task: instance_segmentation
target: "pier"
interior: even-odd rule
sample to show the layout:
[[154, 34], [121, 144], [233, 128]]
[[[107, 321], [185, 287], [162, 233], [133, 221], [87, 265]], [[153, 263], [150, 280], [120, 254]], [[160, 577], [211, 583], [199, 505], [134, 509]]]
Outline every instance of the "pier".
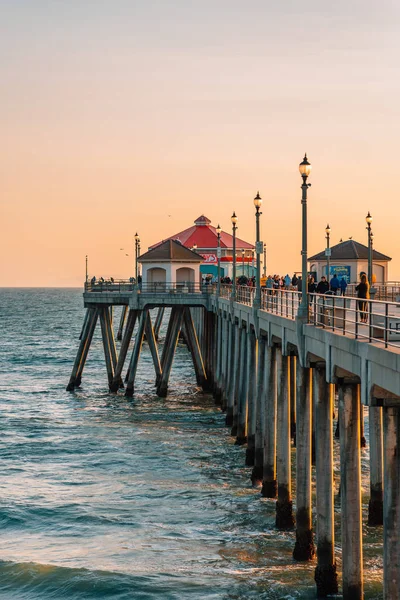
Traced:
[[[361, 450], [363, 433], [362, 406], [369, 406], [370, 477], [369, 526], [383, 526], [383, 589], [386, 600], [398, 598], [400, 586], [400, 551], [398, 526], [400, 511], [400, 460], [397, 449], [400, 439], [400, 311], [397, 303], [383, 300], [366, 300], [369, 317], [368, 324], [360, 322], [355, 299], [309, 294], [308, 299], [309, 312], [305, 319], [299, 317], [300, 295], [297, 291], [262, 291], [260, 306], [254, 302], [254, 288], [227, 285], [217, 286], [178, 282], [136, 285], [127, 281], [86, 284], [83, 296], [86, 313], [77, 354], [67, 389], [71, 391], [80, 386], [94, 331], [100, 323], [108, 385], [111, 392], [133, 396], [142, 345], [145, 340], [151, 351], [157, 395], [166, 396], [177, 340], [182, 336], [192, 357], [197, 384], [213, 394], [238, 445], [247, 445], [246, 463], [250, 468], [249, 476], [264, 497], [276, 499], [276, 528], [293, 530], [293, 558], [297, 561], [315, 560], [316, 597], [324, 597], [341, 592], [346, 600], [363, 599], [363, 558], [361, 500]], [[340, 479], [342, 579], [339, 583], [335, 553], [333, 453], [334, 413], [338, 419], [337, 433], [340, 437]], [[292, 443], [296, 449], [296, 498], [292, 494], [291, 467]], [[169, 315], [166, 338], [160, 349], [158, 338], [160, 324]], [[122, 341], [118, 351], [113, 333], [117, 326]], [[316, 532], [313, 527], [312, 511], [315, 515]], [[116, 307], [121, 307], [121, 315], [116, 314]]]

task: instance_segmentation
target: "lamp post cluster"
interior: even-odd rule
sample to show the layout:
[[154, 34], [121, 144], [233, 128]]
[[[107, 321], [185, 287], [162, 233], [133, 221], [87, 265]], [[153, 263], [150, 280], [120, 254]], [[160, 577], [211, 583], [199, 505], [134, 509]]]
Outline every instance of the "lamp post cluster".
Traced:
[[[256, 253], [256, 273], [255, 277], [256, 289], [254, 303], [254, 308], [259, 308], [261, 305], [261, 254], [264, 254], [264, 274], [266, 269], [265, 262], [265, 258], [266, 250], [265, 245], [260, 239], [260, 222], [262, 199], [258, 191], [254, 200], [254, 204], [256, 211], [256, 243], [255, 247]], [[236, 239], [237, 223], [238, 219], [235, 212], [231, 215], [232, 229], [232, 240], [233, 238], [232, 249], [233, 264], [232, 275], [232, 291], [231, 296], [232, 300], [236, 300], [236, 279], [237, 267], [236, 244]], [[242, 271], [244, 276], [245, 264], [245, 251], [243, 248], [241, 252], [242, 260]], [[219, 283], [220, 275], [219, 266], [218, 267], [218, 285]], [[218, 249], [219, 247], [219, 235], [218, 237]]]

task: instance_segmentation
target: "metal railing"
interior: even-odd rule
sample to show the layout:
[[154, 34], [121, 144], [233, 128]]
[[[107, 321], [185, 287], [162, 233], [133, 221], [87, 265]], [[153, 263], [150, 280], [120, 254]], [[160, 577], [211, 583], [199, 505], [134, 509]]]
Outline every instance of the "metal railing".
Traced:
[[101, 293], [105, 292], [122, 293], [131, 293], [135, 291], [142, 294], [197, 294], [212, 293], [213, 289], [212, 285], [185, 281], [179, 282], [164, 282], [138, 283], [128, 280], [115, 280], [113, 281], [106, 281], [86, 282], [84, 286], [85, 292], [92, 292]]
[[[374, 299], [363, 299], [324, 294], [308, 294], [308, 323], [344, 335], [350, 336], [358, 340], [383, 344], [385, 348], [391, 347], [400, 347], [400, 302], [391, 302]], [[262, 288], [261, 303], [261, 310], [294, 320], [297, 316], [301, 300], [301, 292], [289, 290]], [[236, 286], [236, 302], [251, 306], [254, 302], [254, 288], [246, 286]], [[224, 284], [221, 288], [220, 297], [231, 298], [232, 285]]]
[[349, 335], [355, 339], [380, 343], [386, 348], [390, 346], [398, 346], [400, 341], [400, 305], [395, 302], [356, 298], [348, 298], [315, 294], [309, 294], [310, 304], [309, 323], [345, 335]]

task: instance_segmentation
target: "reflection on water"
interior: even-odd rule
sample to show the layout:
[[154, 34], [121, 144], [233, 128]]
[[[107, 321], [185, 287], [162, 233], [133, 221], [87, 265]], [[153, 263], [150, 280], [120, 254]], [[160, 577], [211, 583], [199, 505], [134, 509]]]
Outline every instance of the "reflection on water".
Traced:
[[[179, 347], [172, 371], [169, 398], [160, 400], [154, 393], [154, 373], [148, 348], [144, 345], [133, 401], [107, 393], [105, 365], [98, 333], [95, 337], [80, 390], [72, 394], [65, 391], [77, 346], [83, 315], [81, 290], [1, 290], [2, 338], [0, 348], [1, 473], [0, 524], [3, 533], [0, 548], [0, 598], [31, 600], [61, 599], [78, 600], [97, 598], [180, 599], [314, 598], [313, 564], [296, 564], [291, 560], [295, 533], [274, 531], [274, 501], [262, 499], [258, 491], [250, 488], [249, 469], [244, 467], [245, 448], [235, 447], [224, 426], [224, 419], [211, 398], [197, 389], [189, 355], [185, 347]], [[366, 598], [381, 599], [381, 529], [365, 529]], [[364, 475], [364, 510], [368, 501], [368, 482]], [[340, 544], [339, 504], [337, 499], [337, 539]], [[363, 451], [364, 474], [368, 458], [367, 451]]]

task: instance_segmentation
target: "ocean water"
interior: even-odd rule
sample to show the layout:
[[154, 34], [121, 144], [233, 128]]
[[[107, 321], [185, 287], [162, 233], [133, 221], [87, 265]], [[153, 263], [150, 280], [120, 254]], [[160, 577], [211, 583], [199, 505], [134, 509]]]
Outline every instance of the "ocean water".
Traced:
[[[179, 346], [172, 371], [169, 397], [162, 400], [155, 395], [153, 369], [148, 348], [144, 345], [133, 399], [109, 393], [99, 331], [95, 335], [79, 391], [65, 392], [75, 356], [84, 313], [81, 289], [0, 289], [0, 432], [0, 598], [9, 600], [170, 599], [291, 599], [316, 597], [313, 576], [315, 564], [297, 564], [292, 559], [295, 532], [279, 532], [274, 529], [275, 505], [250, 486], [250, 469], [244, 467], [245, 448], [236, 447], [224, 425], [224, 417], [210, 396], [196, 388], [190, 356], [185, 346]], [[364, 528], [365, 599], [382, 599], [382, 529]], [[368, 497], [368, 450], [363, 450], [364, 523]], [[340, 570], [340, 504], [337, 498], [337, 557]], [[115, 310], [115, 327], [121, 314]], [[340, 451], [335, 441], [335, 457]]]

